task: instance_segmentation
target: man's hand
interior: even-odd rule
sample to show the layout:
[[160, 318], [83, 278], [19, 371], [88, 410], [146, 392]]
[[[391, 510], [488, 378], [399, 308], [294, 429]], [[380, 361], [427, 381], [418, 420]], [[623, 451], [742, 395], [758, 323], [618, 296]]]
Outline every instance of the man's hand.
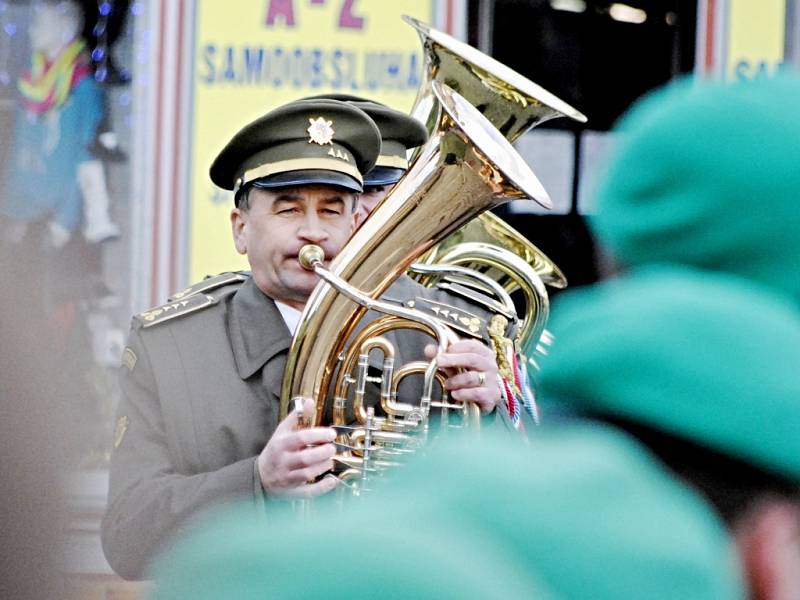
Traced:
[[[438, 355], [438, 366], [448, 375], [444, 385], [452, 398], [459, 401], [477, 403], [483, 414], [491, 413], [500, 401], [502, 393], [498, 381], [498, 368], [494, 352], [489, 348], [476, 340], [469, 339], [459, 341], [450, 345], [445, 353]], [[436, 346], [430, 344], [425, 350], [427, 357], [432, 358], [436, 353]]]
[[333, 468], [334, 444], [336, 434], [334, 429], [322, 427], [297, 429], [303, 414], [310, 414], [313, 410], [313, 402], [309, 399], [305, 399], [303, 413], [294, 410], [279, 425], [257, 459], [257, 465], [263, 489], [270, 495], [294, 498], [318, 496], [332, 490], [339, 480], [331, 475], [313, 483], [307, 483]]

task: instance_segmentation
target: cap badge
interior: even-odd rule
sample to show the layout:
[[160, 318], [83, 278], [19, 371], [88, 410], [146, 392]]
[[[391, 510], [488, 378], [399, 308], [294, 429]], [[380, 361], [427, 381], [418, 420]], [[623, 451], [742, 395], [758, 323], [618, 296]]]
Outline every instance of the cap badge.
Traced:
[[310, 125], [307, 130], [310, 136], [309, 143], [313, 142], [320, 145], [331, 144], [334, 134], [333, 121], [328, 121], [321, 117], [314, 119], [309, 119]]

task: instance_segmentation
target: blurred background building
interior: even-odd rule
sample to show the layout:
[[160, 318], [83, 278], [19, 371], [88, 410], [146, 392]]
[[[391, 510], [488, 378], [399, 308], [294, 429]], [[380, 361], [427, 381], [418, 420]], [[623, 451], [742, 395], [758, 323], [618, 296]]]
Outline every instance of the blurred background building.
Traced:
[[[642, 94], [683, 74], [732, 79], [762, 77], [800, 60], [800, 16], [796, 0], [627, 0], [623, 3], [595, 0], [179, 0], [86, 0], [66, 2], [0, 0], [0, 155], [3, 200], [37, 192], [14, 181], [25, 137], [33, 126], [44, 126], [43, 162], [51, 155], [53, 141], [73, 144], [94, 165], [90, 184], [76, 174], [64, 176], [62, 193], [78, 186], [80, 221], [64, 240], [48, 217], [23, 217], [9, 208], [0, 218], [4, 256], [37, 256], [45, 266], [27, 295], [38, 310], [64, 371], [59, 377], [62, 403], [73, 417], [69, 427], [79, 456], [70, 479], [71, 535], [65, 568], [79, 597], [136, 597], [141, 587], [122, 583], [107, 569], [96, 533], [105, 502], [106, 466], [112, 443], [117, 394], [115, 375], [131, 315], [156, 304], [204, 275], [246, 266], [231, 247], [227, 216], [233, 200], [209, 182], [209, 162], [233, 131], [276, 105], [296, 97], [333, 90], [369, 96], [401, 109], [410, 109], [420, 78], [421, 51], [416, 33], [399, 18], [408, 13], [472, 44], [562, 98], [589, 117], [585, 126], [563, 119], [550, 121], [523, 136], [515, 145], [549, 190], [556, 208], [548, 212], [533, 209], [533, 203], [516, 201], [497, 211], [562, 267], [572, 287], [595, 281], [605, 266], [584, 224], [592, 209], [592, 180], [614, 140], [610, 131], [617, 118]], [[31, 30], [45, 5], [78, 7], [83, 20], [78, 35], [89, 58], [86, 68], [100, 100], [80, 114], [92, 117], [92, 135], [81, 143], [67, 139], [64, 125], [54, 130], [45, 105], [35, 116], [21, 84], [36, 66]], [[68, 95], [62, 112], [75, 100]]]

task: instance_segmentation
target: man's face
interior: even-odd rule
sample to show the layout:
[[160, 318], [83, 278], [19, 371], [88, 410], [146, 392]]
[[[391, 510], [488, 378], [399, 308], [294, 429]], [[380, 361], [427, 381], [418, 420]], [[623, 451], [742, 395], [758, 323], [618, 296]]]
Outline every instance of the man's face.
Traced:
[[366, 186], [360, 195], [355, 214], [356, 228], [360, 227], [366, 219], [380, 202], [391, 190], [394, 186], [394, 184], [379, 186]]
[[248, 210], [234, 209], [231, 214], [232, 229], [237, 252], [247, 255], [256, 285], [271, 298], [301, 309], [319, 280], [316, 274], [301, 267], [298, 260], [298, 252], [305, 244], [316, 244], [324, 249], [327, 263], [337, 255], [354, 229], [353, 206], [354, 194], [336, 186], [312, 185], [271, 190], [254, 188], [249, 191], [250, 206]]

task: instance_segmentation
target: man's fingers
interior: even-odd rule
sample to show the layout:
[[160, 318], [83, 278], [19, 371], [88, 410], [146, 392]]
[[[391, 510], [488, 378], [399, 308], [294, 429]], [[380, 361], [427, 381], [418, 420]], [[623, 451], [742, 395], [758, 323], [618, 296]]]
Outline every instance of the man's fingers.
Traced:
[[289, 432], [295, 430], [297, 427], [299, 419], [299, 414], [295, 411], [291, 411], [283, 420], [279, 422], [272, 436], [280, 435], [284, 432]]
[[312, 484], [308, 484], [305, 488], [306, 497], [315, 497], [329, 492], [336, 488], [339, 482], [339, 479], [332, 475], [325, 477], [318, 481]]
[[293, 432], [287, 436], [287, 447], [292, 450], [298, 450], [309, 446], [313, 446], [330, 443], [334, 441], [336, 437], [336, 432], [333, 428], [327, 427], [317, 427], [308, 429], [301, 429]]
[[309, 447], [291, 453], [287, 458], [287, 467], [292, 470], [297, 469], [302, 469], [314, 466], [324, 461], [330, 461], [336, 452], [335, 446], [330, 443]]
[[304, 403], [302, 412], [298, 410], [291, 410], [287, 416], [278, 424], [273, 435], [292, 431], [298, 429], [299, 425], [306, 419], [306, 414], [305, 405]]
[[315, 407], [313, 400], [305, 397], [299, 407], [303, 410], [292, 409], [289, 413], [277, 426], [275, 432], [291, 431], [297, 429], [301, 422], [309, 422], [313, 418]]
[[477, 404], [483, 413], [489, 413], [494, 409], [499, 399], [495, 390], [489, 390], [486, 388], [466, 388], [453, 391], [450, 395], [452, 399], [462, 402], [471, 402]]
[[462, 339], [451, 344], [447, 349], [447, 353], [460, 353], [464, 352], [477, 353], [481, 353], [486, 352], [490, 354], [493, 354], [492, 350], [482, 343], [474, 339]]
[[300, 487], [333, 469], [334, 465], [333, 460], [329, 459], [307, 467], [299, 469], [289, 470], [284, 480], [285, 487], [290, 488]]
[[315, 404], [312, 398], [304, 398], [302, 405], [303, 413], [303, 417], [306, 421], [310, 421], [313, 418], [315, 410]]
[[459, 368], [480, 371], [485, 371], [496, 370], [496, 365], [493, 355], [489, 356], [470, 352], [460, 353], [451, 353], [450, 352], [439, 355], [437, 363], [440, 368]]
[[440, 367], [449, 368], [460, 368], [481, 371], [491, 371], [496, 370], [496, 361], [494, 351], [476, 340], [460, 340], [450, 345], [445, 353], [438, 356], [438, 363]]
[[276, 451], [287, 451], [291, 452], [303, 449], [309, 446], [313, 446], [330, 443], [334, 441], [336, 437], [336, 432], [333, 428], [323, 427], [319, 427], [310, 429], [288, 430], [276, 431], [270, 443]]
[[316, 482], [307, 484], [294, 489], [289, 496], [293, 497], [308, 498], [319, 496], [329, 492], [336, 488], [339, 482], [339, 479], [332, 475], [328, 475]]
[[[445, 383], [445, 387], [448, 391], [452, 391], [467, 388], [480, 388], [492, 386], [496, 389], [497, 385], [496, 380], [488, 378], [485, 373], [477, 371], [466, 371], [454, 375], [446, 379]], [[481, 375], [483, 375], [483, 381], [481, 381]]]
[[301, 471], [305, 481], [312, 481], [318, 477], [330, 471], [334, 468], [334, 462], [332, 459], [328, 459], [305, 468]]

